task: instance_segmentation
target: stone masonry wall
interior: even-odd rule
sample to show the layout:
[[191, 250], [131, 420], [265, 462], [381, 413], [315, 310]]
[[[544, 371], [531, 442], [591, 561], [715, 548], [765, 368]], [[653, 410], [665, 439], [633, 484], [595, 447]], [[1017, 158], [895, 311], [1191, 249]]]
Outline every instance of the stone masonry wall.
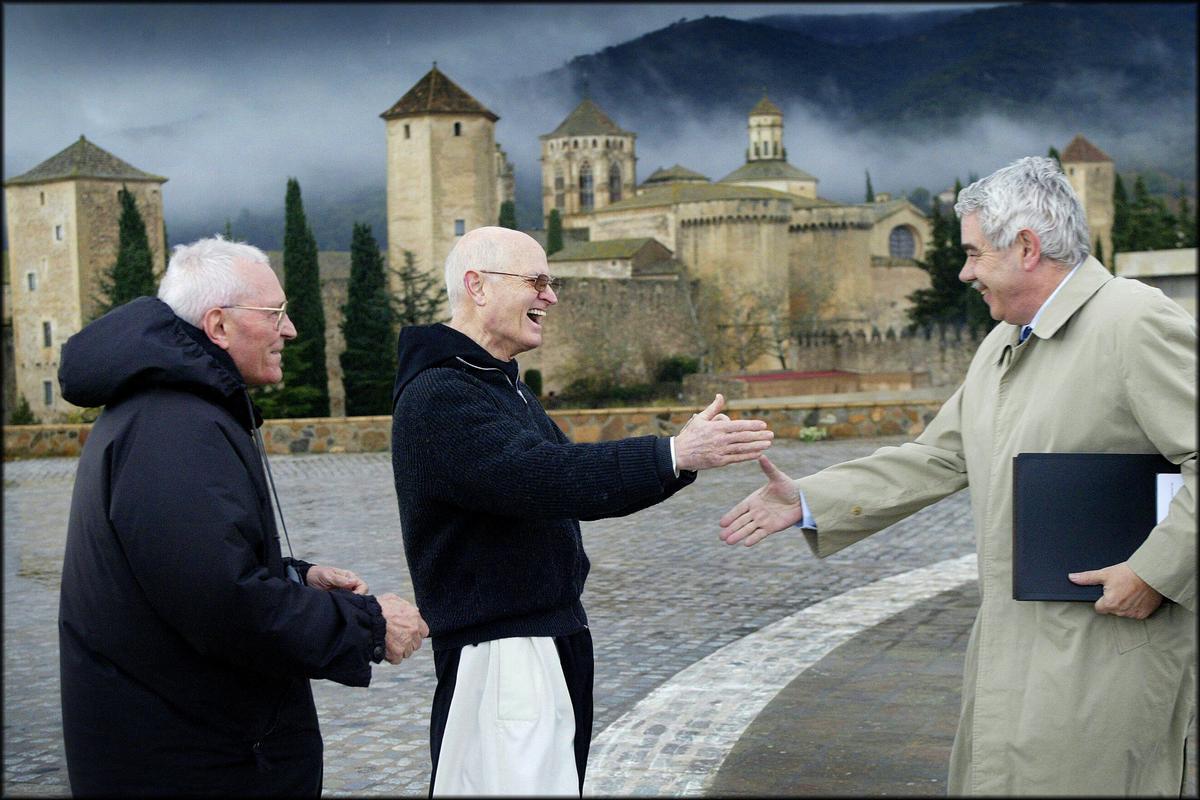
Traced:
[[[845, 438], [919, 434], [938, 411], [942, 401], [846, 401], [799, 403], [764, 400], [739, 402], [727, 411], [730, 417], [764, 419], [778, 438], [798, 439], [802, 428], [818, 427], [830, 438]], [[263, 435], [270, 454], [378, 452], [390, 449], [392, 419], [387, 416], [367, 417], [276, 420], [264, 422]], [[674, 435], [702, 405], [668, 407], [551, 411], [550, 415], [571, 440], [582, 443], [612, 440], [632, 435]], [[23, 458], [79, 455], [92, 427], [84, 423], [28, 426], [4, 426], [4, 459], [9, 460]]]

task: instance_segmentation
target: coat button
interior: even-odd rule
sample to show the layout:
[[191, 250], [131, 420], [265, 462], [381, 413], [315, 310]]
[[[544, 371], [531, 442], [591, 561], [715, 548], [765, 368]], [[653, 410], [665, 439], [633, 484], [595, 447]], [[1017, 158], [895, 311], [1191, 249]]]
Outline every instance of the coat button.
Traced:
[[384, 655], [384, 648], [380, 646], [376, 646], [373, 651], [373, 656], [374, 660], [378, 661], [382, 659]]
[[854, 516], [859, 516], [862, 512], [861, 506], [854, 506], [851, 510], [851, 514]]

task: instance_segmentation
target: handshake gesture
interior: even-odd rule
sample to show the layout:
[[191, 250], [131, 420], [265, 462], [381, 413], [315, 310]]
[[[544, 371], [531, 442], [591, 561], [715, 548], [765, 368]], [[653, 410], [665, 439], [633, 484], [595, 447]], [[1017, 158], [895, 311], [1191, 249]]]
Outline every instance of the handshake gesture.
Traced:
[[676, 466], [681, 470], [695, 471], [752, 460], [769, 447], [774, 435], [763, 420], [732, 420], [722, 412], [725, 401], [723, 395], [717, 394], [710, 405], [690, 419], [675, 437]]
[[[385, 645], [387, 662], [394, 664], [399, 663], [420, 648], [422, 641], [430, 633], [416, 606], [392, 593], [376, 597], [386, 621]], [[362, 595], [368, 594], [368, 585], [352, 571], [334, 567], [314, 565], [309, 570], [305, 580], [309, 586], [325, 590], [341, 589]]]

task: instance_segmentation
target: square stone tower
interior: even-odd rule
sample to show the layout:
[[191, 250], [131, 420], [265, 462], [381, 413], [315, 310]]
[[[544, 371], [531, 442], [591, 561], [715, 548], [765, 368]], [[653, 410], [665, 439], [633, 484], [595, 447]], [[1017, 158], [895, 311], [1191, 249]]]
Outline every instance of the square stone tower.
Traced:
[[61, 345], [96, 315], [102, 275], [116, 262], [119, 240], [120, 193], [123, 187], [133, 195], [146, 226], [153, 262], [160, 276], [163, 269], [165, 249], [161, 186], [168, 179], [139, 170], [80, 136], [79, 140], [34, 168], [5, 182], [16, 391], [27, 399], [34, 414], [45, 422], [60, 420], [75, 407], [60, 398], [57, 377]]
[[1109, 269], [1113, 269], [1112, 229], [1114, 218], [1114, 208], [1115, 166], [1113, 160], [1081, 134], [1077, 134], [1062, 153], [1060, 159], [1062, 167], [1084, 207], [1094, 256], [1098, 241], [1102, 250], [1102, 260]]
[[[394, 270], [404, 265], [404, 250], [413, 252], [419, 270], [442, 276], [446, 257], [460, 235], [474, 228], [498, 223], [500, 191], [498, 165], [504, 154], [497, 150], [494, 133], [496, 116], [437, 69], [436, 61], [432, 69], [389, 109], [380, 115], [387, 124], [387, 213], [388, 259]], [[388, 272], [392, 293], [399, 292], [399, 281], [394, 273]]]

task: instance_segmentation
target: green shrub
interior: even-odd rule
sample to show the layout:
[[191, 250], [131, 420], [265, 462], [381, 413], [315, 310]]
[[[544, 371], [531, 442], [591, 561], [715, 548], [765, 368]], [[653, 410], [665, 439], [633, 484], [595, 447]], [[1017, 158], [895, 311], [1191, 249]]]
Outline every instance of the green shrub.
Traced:
[[17, 403], [10, 416], [9, 424], [16, 425], [29, 425], [40, 424], [40, 420], [34, 415], [28, 402], [23, 394], [20, 395]]
[[528, 388], [532, 391], [534, 395], [539, 397], [542, 395], [543, 383], [542, 375], [540, 371], [536, 369], [530, 369], [525, 371], [524, 381]]
[[697, 358], [679, 355], [673, 355], [662, 359], [659, 363], [656, 371], [655, 380], [660, 383], [681, 383], [684, 377], [689, 374], [693, 374], [699, 372], [699, 362]]
[[820, 427], [811, 426], [801, 428], [798, 433], [798, 438], [802, 441], [811, 442], [823, 440], [827, 437], [827, 431]]

